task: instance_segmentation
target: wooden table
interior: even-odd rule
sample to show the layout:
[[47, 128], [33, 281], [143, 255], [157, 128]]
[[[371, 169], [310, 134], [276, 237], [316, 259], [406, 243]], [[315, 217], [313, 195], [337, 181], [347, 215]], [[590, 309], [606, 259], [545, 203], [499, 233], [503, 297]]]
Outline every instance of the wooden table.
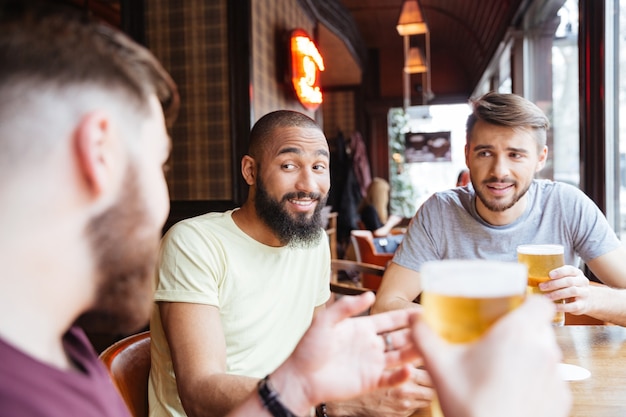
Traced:
[[563, 362], [584, 367], [591, 372], [591, 376], [587, 379], [580, 381], [573, 381], [569, 383], [572, 391], [573, 403], [570, 417], [621, 417], [626, 416], [626, 329], [618, 326], [565, 326], [555, 329], [557, 341], [563, 352]]
[[[554, 329], [557, 341], [563, 352], [563, 362], [584, 367], [591, 372], [591, 376], [585, 380], [569, 382], [572, 393], [573, 403], [570, 417], [626, 417], [626, 328], [614, 326], [569, 325]], [[426, 409], [414, 413], [411, 417], [430, 417], [430, 410]]]

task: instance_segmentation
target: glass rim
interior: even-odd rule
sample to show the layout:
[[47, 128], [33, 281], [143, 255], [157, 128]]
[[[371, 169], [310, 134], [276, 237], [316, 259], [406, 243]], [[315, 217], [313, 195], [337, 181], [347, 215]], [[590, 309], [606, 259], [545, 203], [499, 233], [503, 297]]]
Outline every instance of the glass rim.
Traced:
[[525, 294], [527, 285], [527, 265], [513, 261], [489, 260], [480, 259], [462, 260], [457, 259], [449, 260], [426, 261], [420, 269], [422, 291], [444, 295], [466, 297], [493, 297], [508, 296], [518, 294]]
[[517, 246], [516, 251], [518, 253], [530, 255], [555, 255], [564, 254], [564, 246], [560, 244], [525, 244]]

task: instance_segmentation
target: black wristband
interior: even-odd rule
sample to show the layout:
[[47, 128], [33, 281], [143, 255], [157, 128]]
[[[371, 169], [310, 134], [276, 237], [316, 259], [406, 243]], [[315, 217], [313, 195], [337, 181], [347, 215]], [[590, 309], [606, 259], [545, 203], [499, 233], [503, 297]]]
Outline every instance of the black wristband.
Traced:
[[271, 384], [269, 375], [259, 381], [257, 390], [264, 407], [268, 410], [273, 417], [297, 417], [280, 402], [279, 395]]
[[316, 407], [316, 417], [328, 417], [326, 406], [326, 404], [324, 403], [322, 403]]

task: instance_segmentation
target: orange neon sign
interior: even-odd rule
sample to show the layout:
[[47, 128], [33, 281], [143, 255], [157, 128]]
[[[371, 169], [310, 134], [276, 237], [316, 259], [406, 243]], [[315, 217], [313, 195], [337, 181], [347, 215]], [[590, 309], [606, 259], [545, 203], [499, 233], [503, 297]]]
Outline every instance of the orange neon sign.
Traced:
[[323, 101], [323, 96], [320, 87], [319, 74], [325, 69], [323, 59], [316, 46], [306, 32], [300, 29], [296, 29], [291, 34], [290, 41], [291, 63], [291, 74], [292, 82], [296, 95], [303, 106], [310, 110], [316, 110]]

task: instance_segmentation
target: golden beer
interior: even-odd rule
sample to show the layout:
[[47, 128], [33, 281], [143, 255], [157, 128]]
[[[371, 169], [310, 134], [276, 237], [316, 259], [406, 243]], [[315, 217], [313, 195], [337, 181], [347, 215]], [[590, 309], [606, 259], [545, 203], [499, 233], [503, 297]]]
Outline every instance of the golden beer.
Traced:
[[[539, 245], [530, 244], [528, 245], [522, 245], [518, 246], [517, 251], [518, 262], [527, 266], [528, 270], [528, 286], [527, 290], [528, 294], [543, 294], [539, 287], [539, 283], [548, 281], [550, 271], [564, 265], [564, 249], [562, 245], [555, 245], [551, 244]], [[564, 324], [565, 318], [563, 312], [557, 312], [553, 320], [553, 325], [560, 326]], [[565, 300], [560, 300], [555, 303], [563, 303]]]
[[454, 343], [468, 343], [477, 339], [496, 321], [502, 316], [522, 304], [524, 297], [523, 293], [510, 294], [502, 296], [470, 298], [459, 296], [450, 296], [425, 292], [422, 297], [422, 306], [429, 312], [427, 321], [444, 339]]
[[[527, 278], [527, 268], [520, 263], [479, 260], [445, 260], [425, 263], [420, 270], [423, 289], [421, 301], [424, 311], [424, 320], [443, 338], [452, 343], [468, 343], [480, 338], [489, 327], [501, 317], [521, 305], [526, 294]], [[431, 417], [444, 417], [436, 397], [431, 404]]]

